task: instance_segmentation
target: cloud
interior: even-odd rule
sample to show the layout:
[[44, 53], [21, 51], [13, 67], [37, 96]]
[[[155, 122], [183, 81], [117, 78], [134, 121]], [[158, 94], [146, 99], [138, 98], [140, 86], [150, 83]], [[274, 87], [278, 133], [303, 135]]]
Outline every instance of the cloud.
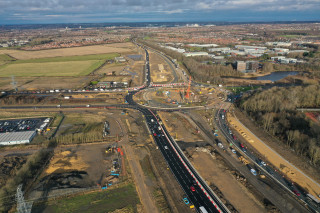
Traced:
[[182, 9], [176, 9], [174, 10], [163, 11], [159, 11], [157, 12], [168, 14], [174, 14], [183, 13], [188, 10], [184, 9], [186, 10]]
[[[129, 16], [134, 20], [142, 14], [145, 14], [144, 18], [151, 18], [153, 19], [157, 17], [162, 20], [167, 18], [176, 16], [197, 18], [205, 13], [211, 13], [213, 18], [218, 11], [226, 15], [225, 16], [231, 15], [236, 11], [242, 11], [242, 13], [246, 13], [258, 11], [275, 12], [279, 11], [290, 13], [294, 15], [295, 11], [309, 12], [315, 14], [316, 11], [320, 11], [320, 1], [318, 0], [255, 0], [189, 0], [147, 0], [84, 0], [0, 0], [0, 21], [5, 22], [6, 19], [13, 18], [17, 19], [19, 16], [14, 14], [23, 14], [23, 18], [28, 17], [41, 20], [41, 17], [48, 19], [72, 17], [85, 17], [89, 14], [96, 16], [110, 18], [125, 18], [130, 20]], [[166, 17], [160, 15], [167, 14]], [[320, 14], [316, 18], [320, 19]]]

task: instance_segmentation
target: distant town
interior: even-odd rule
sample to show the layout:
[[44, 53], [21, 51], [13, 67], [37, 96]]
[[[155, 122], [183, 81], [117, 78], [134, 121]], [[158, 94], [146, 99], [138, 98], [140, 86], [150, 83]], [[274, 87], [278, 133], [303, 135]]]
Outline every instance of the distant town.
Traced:
[[320, 212], [320, 24], [315, 22], [283, 22], [279, 23], [160, 23], [17, 25], [0, 25], [0, 212], [120, 212], [131, 213], [184, 212], [188, 213], [285, 212]]

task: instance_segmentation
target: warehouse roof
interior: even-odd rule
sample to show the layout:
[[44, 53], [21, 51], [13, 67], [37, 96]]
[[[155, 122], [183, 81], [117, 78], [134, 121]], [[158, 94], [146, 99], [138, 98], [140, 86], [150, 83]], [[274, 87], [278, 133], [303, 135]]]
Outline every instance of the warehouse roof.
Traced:
[[21, 131], [19, 132], [14, 132], [0, 133], [0, 143], [1, 145], [14, 144], [24, 143], [28, 143], [32, 140], [36, 133], [36, 131]]

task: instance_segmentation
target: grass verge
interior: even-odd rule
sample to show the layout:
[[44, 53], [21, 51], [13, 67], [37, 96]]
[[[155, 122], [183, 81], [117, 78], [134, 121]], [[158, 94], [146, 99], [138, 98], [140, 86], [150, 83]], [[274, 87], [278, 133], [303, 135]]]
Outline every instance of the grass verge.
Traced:
[[136, 205], [140, 203], [137, 193], [133, 184], [129, 184], [118, 188], [81, 195], [54, 201], [49, 201], [46, 207], [40, 206], [35, 205], [32, 212], [41, 212], [37, 210], [38, 208], [44, 210], [44, 212], [80, 212], [93, 212], [98, 213], [111, 212], [120, 209], [126, 208], [132, 209], [133, 213], [136, 209]]

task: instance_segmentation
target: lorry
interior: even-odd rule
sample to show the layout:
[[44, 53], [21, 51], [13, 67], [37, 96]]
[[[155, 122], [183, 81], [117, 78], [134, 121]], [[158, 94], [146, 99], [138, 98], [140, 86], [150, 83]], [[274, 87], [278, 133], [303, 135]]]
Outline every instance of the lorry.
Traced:
[[202, 213], [208, 213], [208, 211], [202, 206], [199, 207], [199, 212]]
[[249, 163], [249, 161], [242, 156], [241, 155], [238, 159], [243, 163], [246, 165], [250, 164]]

